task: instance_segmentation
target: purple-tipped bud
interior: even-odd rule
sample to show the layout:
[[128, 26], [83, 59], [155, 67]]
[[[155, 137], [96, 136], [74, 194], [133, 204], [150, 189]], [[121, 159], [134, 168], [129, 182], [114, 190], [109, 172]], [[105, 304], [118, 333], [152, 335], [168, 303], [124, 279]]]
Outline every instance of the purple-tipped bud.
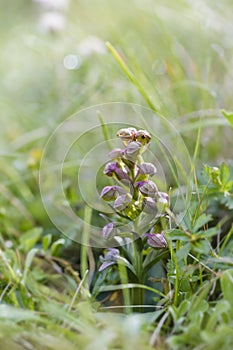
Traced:
[[146, 180], [148, 181], [141, 181], [134, 183], [136, 184], [134, 185], [138, 187], [140, 192], [145, 196], [154, 197], [158, 191], [158, 189], [154, 182], [150, 180]]
[[107, 164], [106, 165], [103, 172], [106, 175], [112, 177], [114, 175], [116, 176], [118, 180], [128, 180], [126, 181], [130, 182], [130, 178], [126, 172], [120, 168], [120, 165], [116, 162], [111, 162]]
[[106, 268], [116, 263], [117, 259], [120, 258], [120, 253], [118, 249], [114, 248], [108, 248], [108, 251], [106, 252], [104, 257], [102, 256], [100, 256], [100, 259], [102, 263], [99, 269], [100, 272], [104, 270]]
[[109, 155], [111, 159], [121, 158], [124, 154], [124, 150], [123, 150], [119, 148], [116, 148], [112, 150], [109, 154]]
[[154, 248], [166, 248], [168, 246], [167, 243], [166, 239], [164, 237], [164, 232], [160, 233], [162, 234], [156, 233], [146, 233], [145, 236], [147, 236], [147, 241], [148, 245]]
[[151, 139], [151, 137], [150, 133], [146, 130], [139, 130], [138, 132], [137, 130], [135, 137], [136, 141], [142, 143], [140, 144], [145, 145], [149, 143]]
[[130, 142], [131, 142], [135, 140], [135, 135], [137, 131], [135, 128], [122, 128], [124, 129], [120, 129], [117, 133], [117, 135], [121, 140], [126, 147]]
[[129, 143], [125, 150], [125, 158], [129, 160], [134, 162], [136, 161], [138, 156], [140, 153], [141, 148], [141, 144], [138, 142], [137, 142], [134, 141]]
[[164, 192], [159, 192], [157, 193], [158, 197], [157, 202], [158, 206], [163, 207], [165, 208], [169, 206], [170, 202], [170, 200], [168, 194]]
[[119, 169], [118, 163], [114, 162], [109, 162], [111, 163], [107, 163], [104, 169], [103, 173], [108, 176], [113, 176], [113, 175], [117, 169]]
[[107, 201], [115, 200], [117, 196], [116, 190], [116, 186], [107, 186], [103, 188], [100, 195], [101, 198]]
[[120, 211], [126, 208], [132, 201], [132, 197], [131, 195], [127, 193], [128, 194], [121, 195], [116, 199], [113, 206], [116, 210]]
[[109, 223], [108, 224], [104, 226], [102, 231], [103, 237], [104, 239], [108, 239], [110, 235], [113, 231], [114, 229], [114, 225], [115, 227], [114, 223], [111, 222]]
[[145, 197], [143, 200], [143, 212], [144, 212], [148, 214], [156, 214], [157, 210], [156, 202], [150, 197]]
[[138, 170], [138, 174], [143, 175], [148, 175], [152, 176], [156, 174], [157, 170], [155, 166], [151, 163], [147, 163], [145, 162], [140, 165]]
[[116, 200], [117, 196], [118, 195], [127, 193], [126, 190], [119, 186], [107, 186], [103, 188], [101, 192], [100, 197], [106, 201]]

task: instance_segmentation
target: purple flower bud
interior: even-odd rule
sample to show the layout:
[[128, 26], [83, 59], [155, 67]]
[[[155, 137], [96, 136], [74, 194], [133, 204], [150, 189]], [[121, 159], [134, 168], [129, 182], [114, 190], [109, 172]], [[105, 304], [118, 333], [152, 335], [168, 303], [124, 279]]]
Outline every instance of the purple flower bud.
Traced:
[[141, 148], [141, 144], [138, 142], [137, 142], [134, 141], [129, 143], [125, 150], [125, 155], [126, 159], [130, 160], [134, 162], [138, 159], [137, 158], [140, 153]]
[[115, 200], [116, 198], [116, 186], [107, 186], [103, 188], [101, 192], [100, 197], [107, 201]]
[[170, 200], [168, 194], [164, 192], [158, 192], [157, 195], [158, 195], [157, 204], [161, 207], [165, 208], [165, 207], [169, 206]]
[[124, 150], [123, 150], [119, 148], [116, 148], [112, 150], [109, 154], [109, 155], [111, 159], [121, 158], [124, 154]]
[[130, 182], [130, 178], [126, 172], [120, 168], [120, 165], [116, 162], [111, 162], [107, 164], [106, 165], [103, 172], [106, 175], [112, 177], [114, 175], [116, 176], [118, 180], [128, 180], [126, 181]]
[[145, 145], [149, 143], [151, 139], [151, 137], [150, 133], [146, 130], [139, 130], [138, 132], [137, 130], [135, 137], [136, 141], [142, 143], [140, 144]]
[[144, 175], [148, 175], [152, 176], [156, 174], [157, 170], [155, 166], [151, 163], [143, 163], [139, 166], [138, 173], [139, 174]]
[[116, 199], [113, 206], [116, 210], [120, 211], [126, 208], [132, 201], [132, 197], [131, 195], [127, 193], [128, 194], [121, 195]]
[[145, 197], [143, 200], [143, 212], [144, 212], [148, 214], [156, 214], [157, 210], [156, 202], [150, 197]]
[[122, 128], [124, 129], [120, 129], [117, 133], [117, 135], [121, 140], [126, 147], [130, 142], [131, 142], [135, 140], [135, 135], [137, 131], [135, 128]]
[[139, 187], [139, 191], [145, 196], [154, 197], [158, 191], [158, 189], [154, 182], [150, 180], [146, 180], [148, 181], [140, 181], [135, 183], [135, 186], [138, 187]]
[[119, 257], [120, 257], [120, 253], [118, 249], [116, 248], [108, 248], [108, 250], [104, 257], [104, 260], [110, 260], [115, 259]]
[[145, 236], [147, 236], [148, 239], [147, 240], [148, 245], [154, 248], [166, 248], [168, 246], [167, 243], [166, 239], [164, 237], [164, 232], [160, 233], [162, 234], [156, 233], [146, 233]]
[[104, 226], [102, 231], [103, 237], [104, 239], [108, 239], [110, 235], [114, 229], [114, 225], [115, 227], [114, 223], [111, 222], [109, 223], [108, 224]]
[[105, 186], [102, 190], [100, 196], [102, 198], [107, 201], [115, 200], [118, 194], [123, 194], [127, 193], [126, 190], [119, 186]]
[[118, 163], [114, 162], [109, 162], [111, 163], [107, 163], [104, 169], [103, 173], [108, 176], [113, 176], [114, 172], [115, 174], [116, 169], [118, 169]]
[[102, 263], [99, 269], [100, 272], [104, 270], [106, 268], [116, 263], [118, 258], [120, 258], [120, 253], [118, 249], [114, 248], [108, 248], [108, 250], [104, 257], [102, 256], [100, 256], [100, 259]]
[[158, 192], [159, 199], [160, 198], [166, 200], [168, 203], [169, 201], [169, 195], [165, 192]]

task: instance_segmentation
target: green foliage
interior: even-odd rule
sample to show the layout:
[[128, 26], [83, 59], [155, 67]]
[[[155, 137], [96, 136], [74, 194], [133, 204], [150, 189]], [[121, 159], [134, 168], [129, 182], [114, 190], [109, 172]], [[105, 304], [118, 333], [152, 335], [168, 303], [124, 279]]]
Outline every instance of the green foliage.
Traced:
[[218, 198], [220, 202], [224, 205], [229, 209], [233, 209], [233, 168], [224, 163], [222, 163], [220, 167], [211, 167], [205, 166], [205, 170], [209, 178], [210, 183], [209, 187], [210, 187], [208, 192], [212, 197], [214, 196]]
[[233, 125], [233, 112], [228, 112], [224, 110], [221, 111], [223, 115], [228, 121], [231, 125], [232, 127]]
[[221, 280], [221, 286], [224, 298], [230, 305], [231, 316], [233, 316], [233, 307], [232, 309], [233, 304], [232, 295], [233, 277], [233, 269], [230, 269], [223, 272]]

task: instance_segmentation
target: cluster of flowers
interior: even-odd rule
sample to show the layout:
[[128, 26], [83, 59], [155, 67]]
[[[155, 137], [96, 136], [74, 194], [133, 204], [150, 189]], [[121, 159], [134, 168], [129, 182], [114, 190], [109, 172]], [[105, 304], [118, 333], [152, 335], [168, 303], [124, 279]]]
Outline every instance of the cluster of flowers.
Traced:
[[[111, 206], [119, 218], [125, 218], [131, 221], [135, 221], [140, 222], [142, 228], [144, 223], [144, 227], [148, 230], [148, 224], [153, 219], [161, 217], [166, 213], [166, 209], [169, 205], [169, 197], [167, 193], [159, 191], [157, 185], [151, 179], [157, 172], [156, 168], [152, 163], [144, 162], [142, 156], [151, 141], [151, 136], [147, 130], [137, 130], [134, 128], [126, 128], [118, 131], [117, 135], [121, 140], [124, 146], [124, 149], [117, 148], [112, 150], [109, 155], [112, 161], [107, 164], [104, 169], [104, 174], [114, 179], [116, 184], [112, 186], [107, 186], [102, 189], [101, 198], [108, 202], [112, 202]], [[167, 247], [167, 243], [164, 237], [164, 232], [154, 233], [152, 228], [149, 232], [143, 233], [142, 236], [147, 238], [147, 244], [154, 248], [163, 248]], [[103, 229], [103, 237], [106, 239], [114, 237], [119, 226], [119, 220], [114, 222], [109, 222]], [[111, 264], [119, 254], [119, 250], [110, 248], [102, 260], [102, 268]]]

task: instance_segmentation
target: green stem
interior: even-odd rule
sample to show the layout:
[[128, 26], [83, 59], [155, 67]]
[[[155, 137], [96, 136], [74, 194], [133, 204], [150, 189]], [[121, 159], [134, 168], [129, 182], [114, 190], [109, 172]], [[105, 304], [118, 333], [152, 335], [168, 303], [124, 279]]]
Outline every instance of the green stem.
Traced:
[[[175, 283], [174, 300], [174, 305], [177, 306], [178, 304], [179, 291], [180, 281], [180, 269], [179, 265], [178, 260], [175, 254], [173, 256], [174, 260], [176, 273], [175, 276]], [[180, 243], [178, 240], [176, 243], [176, 253], [179, 249], [180, 247]]]
[[[123, 264], [118, 264], [118, 267], [121, 281], [122, 285], [127, 285], [128, 281], [128, 276], [126, 266]], [[127, 306], [130, 305], [130, 293], [128, 289], [122, 289], [123, 296], [124, 300], [124, 304]], [[126, 308], [125, 310], [126, 314], [130, 313], [130, 308]]]
[[[143, 262], [142, 249], [139, 248], [139, 246], [135, 240], [133, 243], [133, 263], [137, 278], [137, 282], [140, 284], [144, 284], [143, 267]], [[132, 304], [135, 305], [141, 305], [142, 307], [137, 309], [137, 312], [143, 312], [144, 298], [144, 290], [141, 288], [134, 288], [132, 291]]]

